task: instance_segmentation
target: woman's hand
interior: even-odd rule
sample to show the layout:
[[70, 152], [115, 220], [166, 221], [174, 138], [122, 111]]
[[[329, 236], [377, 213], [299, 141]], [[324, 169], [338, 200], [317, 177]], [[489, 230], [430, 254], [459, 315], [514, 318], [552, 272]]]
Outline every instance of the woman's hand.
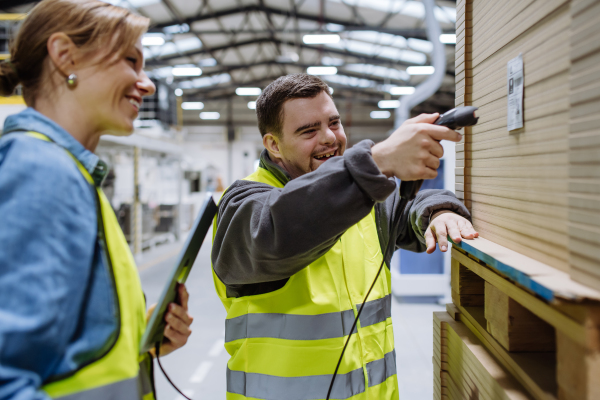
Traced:
[[[190, 326], [194, 320], [188, 313], [188, 305], [189, 295], [184, 284], [178, 284], [177, 291], [177, 303], [170, 303], [164, 318], [167, 325], [164, 330], [164, 337], [160, 349], [160, 356], [164, 356], [185, 345], [192, 332]], [[156, 307], [156, 304], [149, 308], [147, 315], [147, 321]], [[155, 348], [149, 351], [155, 358]]]

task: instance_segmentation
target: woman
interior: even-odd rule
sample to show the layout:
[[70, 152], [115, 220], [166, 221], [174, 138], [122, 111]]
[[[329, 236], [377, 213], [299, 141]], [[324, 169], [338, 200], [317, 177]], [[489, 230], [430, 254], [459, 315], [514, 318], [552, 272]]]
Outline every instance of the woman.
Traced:
[[[141, 39], [149, 21], [124, 9], [94, 0], [44, 0], [35, 7], [24, 21], [11, 48], [10, 60], [0, 64], [0, 95], [10, 95], [20, 82], [28, 109], [7, 118], [0, 142], [0, 399], [154, 399], [150, 355], [139, 356], [139, 342], [146, 323], [146, 306], [135, 264], [111, 207], [100, 189], [107, 166], [93, 153], [102, 134], [130, 135], [143, 97], [154, 93], [155, 87], [144, 72]], [[165, 339], [160, 351], [164, 355], [184, 345], [190, 333], [191, 318], [187, 313], [187, 291], [179, 286], [179, 304], [171, 304], [166, 318]]]

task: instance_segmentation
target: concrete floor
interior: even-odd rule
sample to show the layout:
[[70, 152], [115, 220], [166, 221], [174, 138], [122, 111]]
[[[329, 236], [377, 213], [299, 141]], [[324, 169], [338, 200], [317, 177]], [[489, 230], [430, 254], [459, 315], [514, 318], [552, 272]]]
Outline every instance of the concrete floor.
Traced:
[[[190, 312], [195, 319], [192, 327], [193, 333], [185, 347], [161, 359], [163, 366], [172, 380], [187, 396], [197, 400], [225, 400], [225, 373], [228, 356], [223, 347], [225, 311], [214, 290], [209, 256], [210, 248], [208, 240], [202, 248], [195, 265], [188, 278], [187, 285], [190, 296]], [[393, 301], [392, 310], [396, 344], [400, 399], [405, 400], [429, 400], [433, 399], [432, 338], [432, 312], [442, 310], [444, 307], [434, 304], [406, 304]], [[159, 296], [165, 280], [173, 266], [181, 244], [177, 243], [160, 246], [144, 254], [139, 267], [142, 283], [149, 304], [155, 303]], [[155, 362], [155, 369], [157, 400], [185, 400], [168, 384]]]

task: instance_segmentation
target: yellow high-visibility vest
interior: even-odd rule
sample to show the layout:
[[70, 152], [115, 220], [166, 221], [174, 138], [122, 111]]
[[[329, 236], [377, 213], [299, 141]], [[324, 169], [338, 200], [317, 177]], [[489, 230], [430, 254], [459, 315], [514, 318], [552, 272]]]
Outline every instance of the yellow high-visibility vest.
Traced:
[[[107, 344], [107, 351], [97, 359], [83, 362], [83, 366], [68, 376], [50, 378], [50, 382], [46, 382], [42, 388], [52, 399], [61, 400], [154, 400], [153, 383], [151, 374], [152, 368], [152, 360], [149, 354], [139, 355], [139, 344], [146, 325], [146, 311], [145, 301], [134, 259], [111, 206], [100, 187], [96, 187], [99, 231], [98, 238], [103, 250], [105, 263], [113, 279], [112, 284], [118, 298], [119, 331], [112, 343]], [[64, 149], [76, 163], [81, 173], [91, 185], [96, 186], [89, 173], [77, 159]], [[27, 135], [46, 141], [51, 141], [47, 136], [36, 132], [28, 132]]]
[[[327, 253], [290, 278], [283, 287], [270, 293], [234, 298], [226, 297], [226, 288], [213, 271], [213, 277], [217, 292], [227, 311], [225, 341], [225, 348], [231, 356], [227, 368], [227, 400], [256, 399], [304, 400], [325, 399], [332, 376], [359, 307], [376, 275], [383, 258], [377, 233], [374, 208], [369, 215], [346, 231]], [[384, 268], [370, 295], [344, 355], [330, 399], [370, 399], [385, 400], [398, 399], [398, 390], [393, 332], [391, 318], [391, 275], [388, 268]], [[245, 179], [281, 188], [283, 184], [265, 169], [260, 168]], [[214, 233], [217, 221], [215, 216]]]

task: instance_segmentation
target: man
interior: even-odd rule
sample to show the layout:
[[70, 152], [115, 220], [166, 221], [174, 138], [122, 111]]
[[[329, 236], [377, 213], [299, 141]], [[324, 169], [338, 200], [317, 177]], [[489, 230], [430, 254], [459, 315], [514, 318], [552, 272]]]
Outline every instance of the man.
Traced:
[[[469, 213], [450, 191], [436, 190], [423, 191], [404, 209], [399, 208], [400, 198], [393, 176], [405, 180], [435, 178], [443, 150], [438, 140], [460, 140], [460, 135], [448, 128], [432, 125], [438, 114], [422, 115], [408, 121], [387, 139], [376, 145], [367, 139], [346, 151], [346, 139], [339, 115], [326, 84], [316, 76], [299, 74], [281, 77], [267, 87], [257, 101], [258, 123], [265, 147], [257, 171], [243, 180], [234, 182], [223, 195], [216, 220], [212, 259], [216, 290], [227, 310], [225, 346], [231, 356], [227, 370], [227, 399], [253, 398], [297, 400], [326, 398], [329, 385], [358, 310], [376, 276], [382, 262], [389, 264], [393, 251], [400, 247], [414, 251], [434, 252], [437, 241], [442, 252], [447, 250], [447, 233], [456, 241], [477, 236], [469, 220]], [[391, 312], [391, 281], [389, 268], [384, 268], [370, 294], [342, 360], [331, 395], [332, 399], [398, 399]]]

